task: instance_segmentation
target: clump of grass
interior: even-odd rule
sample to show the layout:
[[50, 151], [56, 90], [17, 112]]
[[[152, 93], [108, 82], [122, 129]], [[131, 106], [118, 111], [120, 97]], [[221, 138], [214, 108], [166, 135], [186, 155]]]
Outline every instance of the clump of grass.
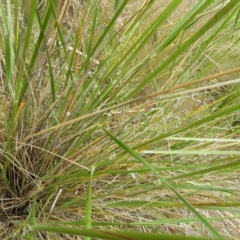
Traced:
[[237, 53], [239, 49], [237, 34], [239, 26], [238, 19], [239, 2], [235, 1], [193, 1], [189, 7], [187, 1], [164, 1], [164, 6], [157, 1], [115, 1], [111, 3], [104, 1], [89, 1], [79, 4], [75, 1], [54, 1], [42, 2], [41, 9], [36, 0], [20, 1], [7, 1], [0, 3], [1, 29], [0, 35], [1, 105], [0, 126], [1, 182], [2, 210], [0, 214], [2, 238], [57, 239], [72, 239], [68, 234], [85, 238], [118, 239], [198, 239], [189, 236], [198, 236], [204, 239], [211, 236], [217, 239], [238, 239], [239, 197], [238, 183], [239, 165], [238, 157], [239, 133], [239, 57]]

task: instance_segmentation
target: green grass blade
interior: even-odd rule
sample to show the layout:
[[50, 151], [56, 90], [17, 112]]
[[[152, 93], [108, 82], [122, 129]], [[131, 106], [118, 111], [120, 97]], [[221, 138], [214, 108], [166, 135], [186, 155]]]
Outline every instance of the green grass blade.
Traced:
[[[239, 116], [240, 105], [239, 30], [239, 1], [214, 0], [204, 1], [124, 0], [106, 1], [20, 0], [12, 1], [0, 1], [0, 173], [2, 201], [1, 226], [1, 238], [25, 239], [51, 239], [72, 238], [97, 239], [197, 239], [188, 235], [220, 239], [238, 237], [239, 201], [238, 178], [240, 169], [239, 152], [240, 123]], [[64, 10], [63, 18], [59, 19], [60, 10]]]
[[[86, 229], [91, 229], [92, 227], [92, 179], [94, 171], [94, 166], [92, 166], [91, 170], [89, 183], [87, 195], [86, 204], [86, 208], [85, 225]], [[91, 238], [89, 237], [84, 238], [87, 240], [91, 240]]]
[[203, 26], [179, 48], [165, 61], [151, 74], [128, 95], [126, 99], [128, 99], [135, 95], [138, 92], [149, 83], [150, 80], [152, 79], [158, 74], [165, 68], [173, 61], [189, 48], [195, 42], [208, 31], [214, 26], [227, 14], [239, 4], [237, 1], [231, 1], [223, 8]]
[[89, 53], [83, 66], [83, 68], [86, 68], [87, 65], [90, 60], [90, 59], [94, 54], [95, 52], [103, 41], [104, 39], [111, 29], [118, 17], [121, 13], [125, 7], [128, 2], [127, 0], [123, 0], [122, 4], [121, 5], [116, 12], [108, 25], [105, 29], [103, 33], [100, 37], [96, 44], [95, 45], [90, 53]]
[[38, 226], [30, 227], [34, 230], [48, 231], [66, 234], [83, 236], [111, 240], [150, 240], [148, 239], [155, 240], [163, 239], [166, 240], [207, 240], [207, 238], [189, 237], [182, 236], [176, 235], [177, 236], [171, 235], [152, 233], [143, 233], [135, 232], [113, 231], [91, 230], [62, 227], [58, 227], [42, 225], [36, 225]]
[[156, 137], [138, 145], [134, 146], [134, 149], [137, 149], [146, 146], [150, 144], [158, 141], [162, 139], [173, 135], [184, 131], [201, 125], [202, 124], [212, 121], [217, 118], [221, 118], [220, 117], [237, 111], [240, 109], [240, 105], [238, 104], [236, 105], [222, 109], [204, 118], [193, 122], [184, 126], [183, 127], [168, 133], [162, 134], [157, 137]]
[[[36, 204], [37, 206], [36, 200], [36, 196], [35, 196], [31, 205], [30, 218], [31, 225], [35, 225], [36, 223]], [[30, 231], [29, 236], [29, 240], [34, 240], [34, 231]]]
[[13, 79], [14, 75], [14, 51], [13, 32], [13, 20], [11, 10], [11, 5], [10, 1], [7, 1], [7, 14], [5, 22], [7, 30], [7, 35], [5, 40], [6, 50], [6, 81], [8, 86], [9, 92], [10, 93], [12, 98], [16, 97], [15, 96], [14, 87], [14, 83]]
[[146, 167], [150, 169], [156, 176], [170, 188], [179, 198], [198, 218], [206, 227], [211, 233], [212, 235], [218, 239], [223, 239], [220, 234], [216, 231], [208, 221], [200, 214], [198, 212], [182, 195], [178, 193], [176, 189], [164, 178], [157, 172], [153, 166], [133, 150], [126, 145], [118, 139], [105, 129], [103, 129], [105, 133], [109, 136], [120, 146], [128, 153], [138, 160], [140, 162]]

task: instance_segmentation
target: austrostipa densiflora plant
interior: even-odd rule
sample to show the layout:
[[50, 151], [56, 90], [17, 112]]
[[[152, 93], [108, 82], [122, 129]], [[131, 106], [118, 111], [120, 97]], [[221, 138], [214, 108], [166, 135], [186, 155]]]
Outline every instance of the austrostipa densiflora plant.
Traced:
[[177, 0], [107, 1], [103, 0], [75, 1], [51, 0], [47, 1], [27, 0], [6, 0], [0, 2], [0, 184], [1, 201], [0, 218], [0, 239], [209, 239], [239, 239], [239, 140], [240, 133], [239, 76], [239, 16], [240, 2], [234, 0], [226, 1], [214, 0], [200, 1]]

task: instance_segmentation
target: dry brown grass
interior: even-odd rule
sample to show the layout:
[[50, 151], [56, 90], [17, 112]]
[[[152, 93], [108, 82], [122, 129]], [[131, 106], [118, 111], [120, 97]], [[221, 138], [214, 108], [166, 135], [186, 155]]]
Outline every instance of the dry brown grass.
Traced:
[[[147, 188], [140, 188], [140, 184], [158, 184], [158, 179], [151, 174], [136, 175], [133, 182], [133, 175], [128, 174], [124, 175], [117, 175], [112, 178], [109, 175], [104, 177], [104, 173], [108, 171], [127, 169], [138, 169], [142, 166], [126, 159], [113, 165], [105, 166], [102, 170], [102, 175], [94, 176], [94, 195], [99, 196], [108, 195], [100, 200], [94, 200], [94, 205], [95, 211], [93, 215], [93, 221], [121, 222], [138, 222], [158, 220], [160, 215], [164, 219], [193, 218], [192, 212], [183, 208], [112, 208], [104, 209], [104, 203], [111, 199], [111, 201], [122, 199], [135, 200], [135, 196], [138, 196], [138, 200], [159, 201], [179, 201], [171, 191], [163, 189], [152, 190], [151, 193], [140, 193], [141, 190], [147, 190]], [[170, 101], [162, 111], [163, 113], [148, 122], [149, 128], [145, 128], [146, 134], [145, 139], [150, 138], [151, 134], [152, 126], [160, 131], [167, 131], [169, 125], [176, 125], [184, 121], [187, 116], [197, 117], [199, 113], [205, 111], [216, 99], [204, 91], [200, 94], [183, 97], [176, 103]], [[64, 218], [67, 220], [80, 220], [84, 214], [83, 206], [62, 209], [61, 204], [66, 203], [66, 200], [76, 194], [76, 200], [83, 199], [87, 192], [87, 184], [88, 178], [83, 177], [79, 186], [76, 181], [69, 189], [64, 189], [58, 200], [56, 208], [54, 208], [54, 217], [49, 218], [49, 222]], [[72, 1], [67, 14], [63, 22], [64, 30], [67, 34], [66, 39], [67, 43], [72, 46], [72, 39], [75, 35], [80, 23], [85, 22], [84, 26], [81, 32], [81, 42], [79, 46], [84, 48], [89, 36], [88, 34], [91, 24], [86, 24], [87, 20], [84, 7], [83, 5], [79, 5], [77, 1]], [[116, 126], [125, 124], [126, 119], [137, 112], [139, 113], [139, 117], [126, 126], [134, 133], [134, 127], [141, 122], [141, 119], [145, 117], [145, 113], [153, 110], [157, 106], [156, 101], [144, 101], [132, 104], [123, 109], [117, 109], [106, 123], [107, 128], [113, 130]], [[171, 234], [177, 234], [197, 236], [210, 236], [202, 224], [192, 222], [191, 224], [165, 224], [153, 226], [128, 226], [127, 229], [138, 230], [146, 232], [165, 232]], [[227, 239], [240, 239], [239, 220], [234, 218], [234, 212], [215, 211], [204, 209], [198, 211], [204, 216], [209, 217], [233, 217], [233, 219], [217, 221], [212, 222], [213, 226]], [[167, 24], [157, 31], [152, 41], [147, 44], [144, 50], [141, 54], [145, 56], [163, 40], [178, 21], [188, 12], [196, 1], [189, 0], [185, 0], [173, 15], [168, 19]], [[113, 152], [113, 160], [117, 153], [115, 145], [111, 145], [100, 136], [94, 142], [90, 140], [85, 146], [78, 150], [72, 158], [83, 156], [88, 161], [94, 162], [100, 155], [103, 159], [109, 152]], [[224, 198], [221, 195], [202, 191], [199, 193], [192, 190], [182, 190], [182, 194], [195, 206], [202, 205], [211, 203], [213, 207]], [[141, 8], [147, 1], [139, 1], [130, 1], [127, 7], [119, 18], [116, 31], [121, 31], [122, 28], [126, 27], [128, 22], [132, 21]], [[175, 72], [169, 77], [167, 68], [165, 72], [161, 77], [162, 84], [161, 89], [165, 89], [170, 87], [175, 84], [179, 75], [191, 56], [191, 49], [184, 57]], [[153, 20], [167, 5], [171, 1], [157, 1], [150, 12], [149, 17], [140, 22], [136, 36], [137, 39]], [[217, 182], [221, 182], [223, 187], [239, 188], [239, 182], [236, 175], [233, 180], [229, 180], [220, 175], [214, 178], [210, 175], [206, 176], [198, 183]], [[113, 9], [113, 1], [103, 0], [99, 2], [103, 25], [111, 20]], [[153, 59], [143, 70], [139, 72], [139, 76], [148, 75], [151, 71], [159, 62]], [[162, 159], [152, 157], [154, 164], [159, 167], [168, 167], [169, 161], [165, 166], [161, 161], [166, 156], [161, 156]], [[140, 94], [147, 95], [156, 91], [155, 85], [151, 85]], [[104, 60], [105, 55], [102, 47], [100, 47], [96, 54], [96, 59]], [[171, 45], [164, 53], [163, 58], [176, 48], [177, 42], [175, 45]], [[5, 220], [1, 222], [0, 228], [4, 231], [9, 213], [8, 211], [5, 215]], [[173, 166], [180, 164], [185, 160], [173, 157], [172, 162]], [[0, 75], [3, 68], [4, 70], [4, 57], [0, 54]], [[229, 66], [217, 64], [218, 69], [232, 67], [229, 60]], [[166, 171], [164, 177], [174, 176], [174, 172]], [[229, 46], [223, 46], [217, 51], [225, 51]], [[4, 188], [0, 187], [0, 194], [5, 197]], [[204, 164], [209, 164], [203, 157], [200, 161]], [[170, 145], [169, 142], [162, 146], [167, 149]], [[217, 69], [209, 69], [210, 73], [214, 73]], [[52, 210], [48, 206], [44, 211], [48, 212]], [[138, 141], [141, 142], [143, 135], [139, 135]], [[0, 82], [3, 86], [4, 73]], [[0, 127], [4, 124], [1, 120], [0, 114]], [[4, 97], [3, 90], [0, 93], [1, 97]], [[138, 142], [129, 142], [132, 146]], [[118, 227], [108, 227], [111, 229], [118, 229]], [[100, 33], [96, 32], [96, 40]], [[164, 115], [164, 110], [170, 113]], [[1, 113], [7, 111], [2, 111], [2, 106], [0, 106]], [[43, 215], [41, 220], [44, 221], [45, 216]], [[190, 35], [194, 29], [189, 30]], [[1, 135], [4, 142], [6, 138]], [[45, 203], [40, 203], [43, 208]], [[140, 55], [136, 61], [142, 58]], [[82, 64], [80, 58], [78, 64]], [[64, 174], [64, 171], [59, 173], [56, 174]], [[191, 77], [194, 77], [194, 71]], [[28, 145], [25, 149], [29, 149]]]

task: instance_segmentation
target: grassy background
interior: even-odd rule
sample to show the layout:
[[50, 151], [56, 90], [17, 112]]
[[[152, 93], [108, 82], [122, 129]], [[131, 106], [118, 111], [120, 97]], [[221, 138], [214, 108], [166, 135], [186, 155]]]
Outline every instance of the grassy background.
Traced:
[[83, 239], [124, 239], [196, 239], [192, 236], [220, 239], [239, 239], [239, 123], [239, 36], [238, 1], [109, 1], [70, 1], [62, 22], [56, 5], [65, 1], [42, 1], [42, 5], [37, 0], [27, 1], [1, 1], [0, 6], [0, 149], [1, 159], [0, 188], [2, 207], [0, 218], [2, 239]]

